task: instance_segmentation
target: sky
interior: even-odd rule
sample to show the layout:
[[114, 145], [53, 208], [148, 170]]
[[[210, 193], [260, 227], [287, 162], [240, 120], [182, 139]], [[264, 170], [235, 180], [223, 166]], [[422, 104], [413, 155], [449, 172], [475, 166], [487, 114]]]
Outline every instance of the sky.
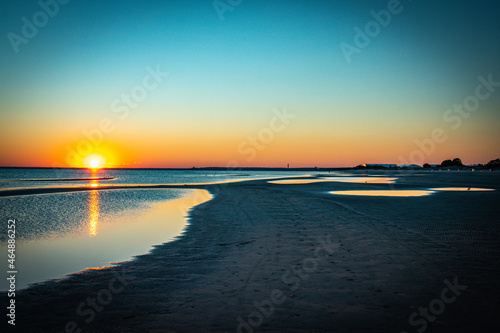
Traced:
[[353, 166], [364, 163], [431, 164], [458, 157], [466, 164], [485, 163], [500, 156], [500, 3], [496, 1], [389, 1], [229, 0], [129, 1], [6, 0], [0, 4], [0, 143], [0, 166], [83, 167], [96, 158], [106, 167], [206, 167], [210, 166], [329, 167]]

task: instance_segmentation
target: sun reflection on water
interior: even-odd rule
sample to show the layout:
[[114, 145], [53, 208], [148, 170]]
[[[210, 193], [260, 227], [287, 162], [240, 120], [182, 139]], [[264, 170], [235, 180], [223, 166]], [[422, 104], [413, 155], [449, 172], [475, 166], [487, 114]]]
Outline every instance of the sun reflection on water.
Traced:
[[[89, 217], [89, 234], [91, 237], [96, 236], [97, 232], [97, 228], [99, 216], [99, 192], [96, 190], [91, 190], [89, 196], [89, 203], [88, 207]], [[98, 186], [97, 181], [98, 180], [94, 180], [90, 183], [92, 187], [96, 187]]]

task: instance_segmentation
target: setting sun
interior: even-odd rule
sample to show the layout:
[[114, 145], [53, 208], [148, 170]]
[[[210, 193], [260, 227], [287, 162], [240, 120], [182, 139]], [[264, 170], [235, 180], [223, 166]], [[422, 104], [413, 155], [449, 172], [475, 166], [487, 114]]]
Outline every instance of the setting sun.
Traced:
[[87, 156], [84, 160], [84, 165], [89, 168], [94, 169], [96, 169], [104, 167], [105, 162], [104, 158], [100, 155], [96, 154], [94, 154]]

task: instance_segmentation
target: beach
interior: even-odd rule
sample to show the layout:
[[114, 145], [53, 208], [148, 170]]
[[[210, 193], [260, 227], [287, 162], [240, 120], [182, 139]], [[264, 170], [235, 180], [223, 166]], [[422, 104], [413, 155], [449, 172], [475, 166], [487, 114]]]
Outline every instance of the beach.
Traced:
[[[398, 174], [378, 172], [377, 176], [397, 178], [394, 184], [326, 181], [298, 184], [273, 184], [264, 179], [220, 184], [174, 185], [165, 188], [195, 188], [208, 191], [214, 197], [189, 211], [189, 224], [182, 236], [173, 241], [157, 246], [149, 253], [107, 268], [86, 270], [63, 279], [39, 283], [16, 293], [16, 328], [3, 321], [2, 326], [20, 332], [346, 332], [494, 332], [500, 331], [498, 277], [500, 273], [500, 211], [498, 207], [500, 196], [500, 174], [496, 172], [483, 173], [447, 172], [410, 172]], [[492, 189], [496, 191], [439, 191], [419, 197], [403, 197], [335, 195], [328, 192], [348, 190], [423, 190], [451, 187]]]

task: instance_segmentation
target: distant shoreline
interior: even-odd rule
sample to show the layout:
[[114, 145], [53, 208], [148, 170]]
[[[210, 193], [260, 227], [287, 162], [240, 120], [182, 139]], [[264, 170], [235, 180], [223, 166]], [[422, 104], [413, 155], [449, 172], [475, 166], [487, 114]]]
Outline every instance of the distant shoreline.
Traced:
[[[214, 167], [186, 168], [121, 168], [115, 167], [98, 169], [101, 170], [159, 170], [182, 171], [291, 171], [289, 172], [298, 171], [318, 171], [322, 172], [337, 171], [352, 171], [375, 170], [384, 170], [388, 171], [403, 170], [416, 170], [420, 171], [433, 170], [466, 170], [470, 169], [485, 170], [491, 169], [485, 166], [467, 165], [460, 167], [447, 167], [439, 166], [428, 168], [419, 167], [421, 168], [402, 166], [404, 167], [367, 167], [363, 168], [355, 167], [338, 167], [326, 168], [322, 167], [284, 168], [262, 167], [242, 167], [236, 168]], [[4, 166], [0, 166], [0, 169], [47, 169], [70, 170], [89, 170], [89, 168], [72, 168], [68, 167], [64, 168], [58, 167], [26, 167]]]
[[[400, 170], [446, 170], [479, 169], [489, 169], [485, 165], [481, 166], [475, 165], [465, 165], [461, 167], [452, 166], [454, 167], [436, 166], [428, 168], [419, 167], [421, 168], [403, 166], [393, 167], [366, 167], [362, 168], [358, 167], [341, 167], [323, 168], [315, 167], [293, 168], [254, 167], [242, 167], [236, 168], [214, 167], [188, 168], [111, 168], [103, 168], [98, 170], [169, 170], [176, 171], [174, 170], [185, 171], [193, 170], [208, 171], [328, 171], [340, 171], [363, 170], [385, 170], [389, 171]], [[0, 166], [0, 169], [47, 169], [70, 170], [89, 170], [89, 168], [82, 168], [36, 167], [3, 166]]]
[[[307, 167], [299, 168], [287, 168], [265, 167], [244, 167], [234, 168], [218, 167], [174, 168], [129, 168], [112, 167], [108, 168], [103, 168], [99, 170], [174, 170], [187, 171], [191, 170], [212, 171], [239, 171], [237, 170], [246, 171], [330, 171], [339, 171], [354, 170], [354, 167], [346, 167], [324, 168]], [[90, 168], [80, 167], [82, 168], [76, 167], [30, 167], [8, 166], [0, 166], [0, 169], [54, 169], [83, 170], [87, 170]]]

